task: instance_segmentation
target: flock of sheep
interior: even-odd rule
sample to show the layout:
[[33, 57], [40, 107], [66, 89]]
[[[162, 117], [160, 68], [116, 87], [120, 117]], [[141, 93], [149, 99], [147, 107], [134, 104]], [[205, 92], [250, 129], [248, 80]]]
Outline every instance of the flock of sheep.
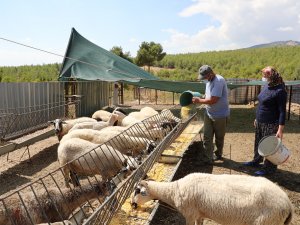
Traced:
[[[98, 199], [101, 204], [111, 192], [111, 181], [114, 177], [125, 178], [131, 174], [139, 165], [142, 161], [173, 128], [180, 120], [168, 110], [163, 110], [160, 114], [151, 107], [144, 107], [140, 111], [127, 114], [118, 108], [111, 112], [100, 110], [95, 112], [91, 118], [85, 117], [64, 121], [57, 119], [51, 122], [54, 126], [56, 134], [60, 142], [57, 150], [58, 160], [64, 174], [66, 187], [60, 189], [54, 188], [42, 189], [26, 193], [21, 196], [4, 199], [0, 199], [0, 224], [13, 225], [51, 224], [53, 225], [72, 224], [68, 219], [74, 210], [91, 199]], [[181, 179], [171, 182], [159, 182], [148, 180], [142, 180], [137, 185], [131, 200], [133, 208], [155, 198], [164, 202], [176, 209], [185, 217], [187, 225], [202, 224], [204, 219], [208, 218], [224, 225], [286, 225], [291, 222], [293, 213], [293, 206], [286, 193], [274, 183], [265, 178], [245, 175], [219, 175], [199, 173], [192, 173]], [[79, 175], [96, 175], [101, 177], [101, 181], [80, 184]]]
[[[91, 117], [85, 117], [64, 121], [60, 119], [50, 121], [54, 126], [55, 132], [59, 140], [59, 145], [57, 151], [58, 161], [62, 169], [65, 179], [65, 187], [61, 188], [49, 188], [34, 190], [4, 199], [0, 199], [0, 224], [13, 225], [27, 225], [48, 223], [59, 224], [71, 224], [68, 219], [73, 211], [84, 203], [92, 199], [97, 198], [101, 203], [112, 191], [111, 181], [114, 177], [125, 178], [131, 174], [139, 165], [142, 161], [156, 146], [180, 120], [172, 114], [170, 110], [164, 110], [160, 114], [151, 107], [144, 107], [139, 111], [127, 114], [118, 108], [111, 112], [103, 110], [98, 110]], [[92, 183], [86, 184], [87, 183], [80, 184], [79, 175], [87, 176], [92, 175], [97, 180]], [[95, 176], [101, 179], [100, 182]], [[148, 118], [147, 122], [143, 121]]]

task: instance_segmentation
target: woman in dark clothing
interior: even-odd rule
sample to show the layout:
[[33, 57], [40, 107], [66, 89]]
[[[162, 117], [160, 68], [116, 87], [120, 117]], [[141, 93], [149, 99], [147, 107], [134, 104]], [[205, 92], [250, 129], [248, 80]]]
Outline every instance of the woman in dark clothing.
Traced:
[[[269, 66], [262, 69], [262, 74], [264, 79], [268, 82], [263, 88], [258, 97], [259, 102], [256, 113], [256, 118], [254, 122], [255, 130], [254, 156], [252, 161], [246, 162], [243, 165], [248, 166], [258, 167], [263, 160], [263, 158], [258, 152], [258, 147], [259, 143], [264, 136], [274, 135], [282, 140], [285, 121], [286, 109], [287, 93], [285, 89], [285, 85], [281, 76], [276, 70], [275, 68]], [[277, 170], [277, 165], [272, 164], [271, 162], [266, 159], [264, 161], [263, 167], [259, 170], [255, 172], [255, 175], [260, 176], [273, 173]]]

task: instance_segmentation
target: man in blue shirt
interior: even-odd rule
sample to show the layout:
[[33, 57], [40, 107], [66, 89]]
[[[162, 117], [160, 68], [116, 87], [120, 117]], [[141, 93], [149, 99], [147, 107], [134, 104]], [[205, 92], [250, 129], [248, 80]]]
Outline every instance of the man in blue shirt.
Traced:
[[[203, 131], [204, 137], [203, 141], [205, 153], [203, 154], [207, 157], [203, 161], [210, 164], [214, 161], [222, 159], [223, 152], [224, 140], [226, 129], [227, 118], [229, 117], [230, 113], [228, 98], [228, 93], [227, 84], [224, 78], [220, 75], [213, 72], [212, 68], [208, 65], [202, 65], [199, 70], [199, 80], [207, 80], [205, 94], [205, 98], [193, 97], [193, 103], [207, 104], [206, 111], [204, 115], [204, 126]], [[213, 139], [215, 137], [216, 150], [214, 155], [214, 150]]]

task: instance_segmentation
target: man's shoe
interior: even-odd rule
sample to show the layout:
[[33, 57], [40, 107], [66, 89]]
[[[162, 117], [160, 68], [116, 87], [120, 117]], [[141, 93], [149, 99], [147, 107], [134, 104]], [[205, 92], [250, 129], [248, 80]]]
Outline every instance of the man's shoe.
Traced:
[[256, 161], [247, 161], [249, 162], [244, 162], [243, 164], [244, 166], [259, 167], [260, 166], [260, 162]]
[[213, 156], [213, 161], [223, 160], [223, 157], [222, 156], [214, 155]]

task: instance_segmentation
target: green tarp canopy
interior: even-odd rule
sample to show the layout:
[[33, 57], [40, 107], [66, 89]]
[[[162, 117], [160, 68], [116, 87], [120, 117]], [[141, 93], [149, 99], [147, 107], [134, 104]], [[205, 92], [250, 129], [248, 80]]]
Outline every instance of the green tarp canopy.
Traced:
[[[205, 83], [201, 82], [168, 81], [160, 79], [145, 71], [134, 64], [94, 44], [82, 36], [72, 27], [72, 30], [60, 73], [59, 78], [60, 81], [78, 80], [87, 80], [91, 81], [93, 80], [113, 82], [117, 81], [137, 86], [166, 91], [181, 93], [188, 90], [204, 93], [205, 91]], [[228, 87], [231, 89], [242, 86], [263, 85], [263, 81], [251, 81], [240, 83], [228, 82]], [[300, 81], [293, 81], [292, 84], [300, 84]]]

